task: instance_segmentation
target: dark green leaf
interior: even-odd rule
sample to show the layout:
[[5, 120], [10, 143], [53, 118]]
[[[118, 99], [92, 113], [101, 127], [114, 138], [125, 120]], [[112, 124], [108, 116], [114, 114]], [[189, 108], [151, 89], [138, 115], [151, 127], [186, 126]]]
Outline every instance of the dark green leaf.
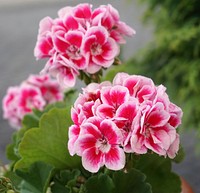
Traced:
[[89, 179], [85, 184], [85, 188], [87, 193], [113, 193], [114, 187], [113, 181], [112, 180], [108, 175], [104, 174], [98, 174], [100, 175], [96, 175], [90, 178]]
[[80, 174], [80, 171], [78, 170], [69, 171], [71, 170], [65, 170], [63, 171], [62, 171], [54, 177], [53, 182], [53, 184], [51, 188], [52, 193], [61, 193], [65, 192], [66, 193], [70, 192], [71, 189], [76, 188], [77, 182], [77, 178]]
[[19, 176], [23, 179], [21, 186], [21, 188], [20, 193], [46, 193], [47, 188], [48, 188], [51, 176], [54, 169], [54, 167], [42, 162], [36, 162], [29, 167], [31, 168], [27, 171], [20, 170], [16, 170], [16, 174]]
[[152, 193], [150, 184], [149, 184], [146, 182], [145, 181], [146, 178], [144, 174], [137, 170], [133, 169], [131, 169], [128, 173], [122, 172], [124, 171], [119, 171], [115, 173], [113, 177], [113, 181], [115, 185], [115, 189], [114, 189], [113, 193]]
[[153, 193], [180, 193], [181, 191], [180, 177], [171, 171], [171, 160], [167, 158], [162, 157], [155, 154], [146, 154], [141, 156], [140, 160], [141, 161], [137, 162], [137, 168], [147, 176], [147, 182], [151, 183]]

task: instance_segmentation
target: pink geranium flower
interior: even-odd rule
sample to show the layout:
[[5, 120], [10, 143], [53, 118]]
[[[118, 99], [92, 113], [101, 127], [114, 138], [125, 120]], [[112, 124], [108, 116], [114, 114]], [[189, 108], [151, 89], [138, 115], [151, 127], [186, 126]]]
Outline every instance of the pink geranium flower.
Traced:
[[26, 81], [27, 83], [32, 85], [40, 89], [40, 91], [44, 99], [48, 104], [63, 100], [64, 94], [63, 96], [63, 91], [59, 85], [58, 87], [58, 84], [56, 80], [51, 78], [49, 75], [30, 75]]
[[82, 125], [81, 135], [80, 135], [77, 146], [76, 146], [78, 153], [78, 154], [82, 156], [82, 161], [83, 167], [89, 171], [94, 173], [98, 171], [101, 167], [105, 165], [108, 169], [114, 170], [118, 170], [122, 169], [125, 165], [125, 154], [121, 147], [120, 146], [121, 135], [119, 130], [115, 124], [111, 121], [107, 120], [101, 121], [102, 120], [95, 118], [91, 118], [93, 119], [90, 119]]
[[10, 125], [13, 127], [19, 128], [21, 125], [21, 120], [18, 114], [18, 106], [15, 104], [18, 104], [18, 101], [19, 89], [16, 85], [16, 87], [12, 87], [8, 88], [7, 93], [3, 99], [2, 103], [3, 111], [3, 117], [6, 119], [8, 119]]
[[124, 36], [133, 36], [136, 32], [130, 27], [126, 24], [124, 22], [120, 21], [120, 17], [118, 12], [113, 6], [109, 4], [107, 5], [103, 5], [98, 8], [94, 10], [92, 17], [92, 25], [100, 25], [104, 26], [109, 32], [111, 38], [112, 37], [116, 42], [121, 44], [126, 43]]
[[41, 94], [40, 90], [36, 87], [33, 86], [26, 83], [25, 83], [20, 87], [19, 98], [18, 104], [19, 106], [19, 114], [21, 119], [28, 113], [32, 112], [32, 109], [35, 109], [42, 110], [46, 104], [45, 100], [44, 99]]
[[111, 6], [112, 5], [102, 6], [92, 11], [92, 4], [83, 3], [73, 7], [64, 7], [58, 11], [58, 17], [54, 19], [47, 17], [43, 19], [40, 23], [37, 41], [34, 51], [35, 57], [38, 59], [47, 57], [49, 58], [44, 69], [41, 71], [44, 73], [48, 73], [53, 76], [56, 76], [62, 86], [67, 87], [73, 87], [76, 81], [76, 74], [85, 73], [89, 76], [96, 73], [103, 68], [109, 68], [114, 63], [115, 57], [117, 57], [119, 53], [119, 43], [124, 43], [124, 36], [130, 36], [134, 34], [134, 30], [120, 20], [118, 11]]
[[2, 103], [3, 108], [4, 118], [8, 120], [11, 126], [17, 129], [21, 128], [21, 124], [22, 120], [26, 114], [31, 113], [32, 113], [33, 109], [43, 110], [44, 109], [46, 105], [59, 101], [63, 100], [64, 96], [63, 90], [62, 90], [60, 86], [55, 79], [51, 79], [49, 75], [30, 75], [29, 77], [18, 86], [9, 88], [3, 100], [3, 105]]
[[83, 53], [89, 56], [89, 64], [87, 70], [90, 73], [94, 73], [98, 71], [102, 67], [108, 68], [109, 67], [113, 64], [114, 60], [114, 59], [119, 53], [119, 48], [114, 39], [110, 38], [108, 33], [106, 29], [105, 28], [101, 26], [96, 26], [98, 27], [92, 27], [86, 32], [83, 45]]
[[[144, 154], [151, 151], [163, 156], [174, 158], [179, 148], [179, 136], [177, 133], [176, 128], [181, 124], [182, 110], [174, 104], [170, 102], [169, 98], [166, 92], [166, 88], [162, 85], [156, 86], [152, 80], [143, 76], [129, 75], [125, 73], [118, 73], [115, 77], [112, 84], [107, 82], [99, 84], [93, 83], [88, 85], [79, 96], [75, 102], [74, 106], [71, 113], [72, 119], [74, 123], [69, 129], [69, 141], [68, 146], [70, 154], [72, 155], [76, 154], [82, 157], [84, 167], [90, 171], [94, 172], [98, 171], [100, 167], [104, 165], [109, 168], [110, 166], [106, 163], [105, 158], [107, 151], [107, 147], [110, 151], [109, 139], [105, 141], [105, 153], [103, 149], [98, 150], [99, 144], [99, 137], [103, 142], [104, 140], [100, 138], [107, 135], [102, 134], [103, 124], [111, 134], [113, 132], [102, 123], [108, 123], [114, 127], [119, 138], [114, 147], [120, 147], [120, 151], [131, 153]], [[98, 155], [94, 153], [98, 151]]]

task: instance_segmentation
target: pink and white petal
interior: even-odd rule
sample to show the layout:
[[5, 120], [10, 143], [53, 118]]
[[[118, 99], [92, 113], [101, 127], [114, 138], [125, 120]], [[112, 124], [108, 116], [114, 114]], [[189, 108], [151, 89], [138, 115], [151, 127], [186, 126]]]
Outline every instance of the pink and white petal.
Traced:
[[102, 26], [94, 26], [88, 29], [90, 30], [87, 31], [85, 35], [86, 37], [95, 36], [96, 42], [101, 45], [105, 44], [107, 40], [109, 35], [108, 34], [107, 30]]
[[84, 38], [84, 42], [82, 46], [83, 53], [86, 54], [89, 52], [90, 54], [91, 49], [91, 45], [95, 43], [96, 41], [96, 37], [94, 35], [90, 35], [92, 36], [86, 37]]
[[118, 147], [112, 147], [109, 152], [105, 154], [105, 165], [108, 169], [115, 170], [120, 170], [124, 168], [125, 164], [125, 154], [123, 150], [124, 149], [122, 149]]
[[158, 140], [156, 144], [154, 141], [156, 140], [150, 137], [148, 138], [146, 138], [145, 143], [145, 145], [146, 147], [159, 155], [164, 155], [162, 156], [166, 155], [166, 150], [163, 148], [161, 143], [158, 143]]
[[179, 134], [176, 134], [176, 138], [170, 146], [167, 152], [168, 157], [172, 159], [175, 157], [179, 149], [180, 139]]
[[122, 33], [121, 35], [118, 31], [114, 30], [111, 30], [110, 35], [110, 37], [114, 39], [118, 44], [125, 44], [126, 42], [126, 41], [122, 35]]
[[95, 62], [90, 61], [86, 70], [88, 73], [93, 74], [97, 72], [101, 69], [101, 66], [94, 63]]
[[57, 36], [53, 36], [53, 42], [57, 51], [64, 53], [65, 53], [69, 46], [69, 45], [65, 40], [64, 42], [63, 37], [61, 41], [61, 38]]
[[38, 59], [40, 59], [46, 57], [50, 57], [51, 53], [51, 51], [53, 48], [53, 46], [52, 41], [50, 37], [42, 37], [40, 38], [39, 38], [36, 45], [34, 49], [34, 56]]
[[[88, 119], [85, 123], [81, 125], [81, 131], [80, 135], [84, 137], [82, 138], [85, 138], [85, 135], [89, 135], [93, 137], [96, 140], [102, 137], [101, 132], [99, 130], [99, 124], [97, 120], [92, 120]], [[97, 123], [97, 125], [93, 125], [95, 124]], [[89, 122], [91, 121], [92, 123]]]
[[72, 11], [73, 7], [67, 6], [62, 8], [58, 11], [58, 14], [59, 18], [63, 18], [67, 15], [66, 14], [68, 15], [72, 13]]
[[119, 32], [123, 35], [130, 36], [132, 36], [136, 34], [136, 31], [126, 24], [126, 23], [119, 21], [117, 25], [117, 28]]
[[79, 48], [80, 48], [82, 44], [83, 34], [82, 32], [76, 31], [69, 31], [65, 36], [66, 41], [71, 45], [74, 45], [78, 47]]
[[107, 42], [102, 46], [103, 54], [102, 52], [102, 57], [106, 60], [111, 60], [116, 57], [119, 53], [120, 51], [119, 47], [114, 39], [110, 38], [108, 38]]
[[128, 89], [125, 87], [118, 85], [119, 86], [115, 86], [111, 88], [109, 87], [102, 88], [101, 96], [102, 102], [103, 103], [109, 104], [109, 105], [113, 106], [114, 104], [115, 108], [117, 108], [122, 104], [128, 101], [129, 100], [129, 96]]
[[87, 150], [92, 148], [96, 148], [96, 143], [97, 139], [93, 136], [89, 134], [86, 133], [87, 134], [82, 134], [85, 132], [82, 132], [83, 129], [81, 127], [81, 131], [78, 140], [76, 142], [76, 150], [75, 150], [77, 154], [77, 155], [82, 156], [83, 152]]
[[52, 26], [54, 22], [53, 23], [53, 19], [47, 16], [47, 17], [44, 18], [40, 21], [39, 26], [39, 35], [43, 35], [50, 31], [51, 31]]
[[113, 81], [113, 85], [123, 85], [125, 80], [130, 76], [126, 73], [120, 72], [122, 73], [117, 73], [114, 78]]
[[83, 69], [82, 70], [86, 69], [88, 65], [88, 60], [87, 62], [86, 58], [82, 57], [80, 59], [76, 59], [72, 60], [74, 65], [76, 69], [81, 69], [79, 70]]
[[149, 115], [146, 121], [144, 122], [149, 122], [147, 123], [154, 127], [160, 127], [165, 125], [165, 123], [166, 125], [168, 121], [170, 117], [170, 116], [168, 112], [164, 110], [161, 110], [157, 111], [152, 111]]
[[63, 67], [57, 74], [57, 76], [56, 76], [60, 85], [64, 88], [74, 87], [73, 86], [75, 85], [76, 81], [75, 74], [73, 74], [69, 68], [65, 67]]
[[71, 125], [73, 126], [70, 126], [69, 130], [69, 134], [68, 149], [71, 156], [75, 155], [76, 151], [76, 146], [75, 144], [78, 138], [80, 132], [80, 128], [76, 125]]
[[75, 17], [85, 19], [87, 20], [91, 18], [92, 12], [92, 5], [87, 3], [83, 3], [78, 5], [73, 9], [73, 13]]
[[133, 120], [139, 112], [137, 111], [139, 111], [137, 106], [136, 103], [135, 104], [132, 100], [131, 102], [127, 102], [123, 104], [120, 106], [119, 107], [116, 112], [116, 117], [122, 117], [127, 119], [133, 121]]
[[131, 147], [133, 151], [134, 152], [138, 154], [143, 154], [147, 153], [147, 147], [145, 145], [145, 138], [142, 136], [138, 136], [137, 134], [133, 134], [131, 137]]
[[156, 90], [155, 87], [153, 87], [149, 85], [144, 85], [139, 91], [138, 90], [137, 97], [140, 103], [141, 103], [146, 100], [152, 100], [151, 98], [154, 96], [155, 97]]
[[101, 124], [100, 128], [99, 128], [102, 134], [108, 141], [110, 145], [116, 145], [121, 143], [122, 136], [120, 131], [118, 127], [117, 127], [115, 123], [109, 120], [105, 120], [101, 122]]
[[96, 148], [94, 147], [89, 149], [88, 149], [83, 152], [82, 157], [82, 164], [85, 169], [92, 173], [94, 173], [98, 172], [98, 171], [103, 165], [104, 164], [102, 158], [102, 153], [99, 151], [100, 152], [96, 153]]
[[104, 67], [107, 68], [111, 66], [114, 62], [114, 58], [110, 60], [106, 60], [100, 55], [95, 55], [97, 56], [92, 56], [92, 59], [93, 63], [99, 65], [100, 67]]
[[107, 119], [112, 118], [115, 116], [115, 108], [114, 110], [113, 106], [106, 104], [102, 104], [98, 106], [96, 110], [96, 112], [97, 116], [103, 119]]
[[155, 144], [160, 144], [160, 147], [164, 149], [164, 150], [168, 150], [169, 147], [171, 143], [171, 141], [170, 137], [166, 131], [162, 130], [157, 130], [159, 131], [154, 131], [152, 135], [152, 138]]
[[78, 22], [75, 18], [70, 15], [66, 15], [63, 21], [64, 24], [68, 30], [77, 30], [79, 26]]

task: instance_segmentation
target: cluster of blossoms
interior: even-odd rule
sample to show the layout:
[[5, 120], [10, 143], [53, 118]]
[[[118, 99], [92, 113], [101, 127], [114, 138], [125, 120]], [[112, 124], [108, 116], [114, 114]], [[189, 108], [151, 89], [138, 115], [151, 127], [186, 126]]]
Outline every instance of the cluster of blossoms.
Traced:
[[11, 126], [17, 129], [21, 127], [21, 123], [23, 118], [26, 114], [31, 113], [33, 109], [43, 110], [46, 105], [59, 101], [63, 100], [64, 96], [63, 92], [56, 80], [50, 78], [49, 75], [30, 75], [27, 80], [26, 80], [19, 85], [21, 86], [10, 87], [7, 91], [7, 93], [3, 99], [3, 113], [4, 118], [8, 120]]
[[76, 154], [82, 157], [82, 163], [85, 169], [89, 170], [91, 172], [97, 172], [104, 164], [108, 169], [115, 170], [121, 170], [125, 165], [125, 153], [129, 153], [144, 154], [150, 151], [154, 152], [162, 156], [167, 156], [171, 158], [174, 158], [179, 148], [179, 136], [176, 129], [181, 123], [182, 111], [181, 109], [170, 101], [166, 92], [166, 88], [162, 85], [156, 86], [152, 80], [143, 76], [131, 75], [124, 73], [118, 73], [115, 77], [112, 83], [108, 82], [104, 82], [100, 84], [94, 83], [89, 84], [78, 97], [71, 111], [71, 116], [74, 123], [69, 129], [69, 139], [68, 146], [70, 154], [72, 155]]
[[58, 11], [58, 18], [54, 19], [46, 16], [40, 23], [38, 37], [35, 49], [34, 54], [37, 59], [48, 58], [48, 60], [42, 72], [44, 73], [48, 73], [57, 78], [60, 84], [65, 87], [73, 87], [76, 81], [76, 77], [82, 72], [89, 74], [94, 74], [103, 68], [108, 68], [113, 64], [116, 57], [119, 53], [119, 44], [125, 43], [124, 36], [132, 36], [136, 32], [130, 27], [120, 20], [118, 11], [110, 5], [103, 5], [93, 10], [92, 9], [92, 5], [86, 3], [84, 4], [80, 4], [75, 7], [65, 7]]

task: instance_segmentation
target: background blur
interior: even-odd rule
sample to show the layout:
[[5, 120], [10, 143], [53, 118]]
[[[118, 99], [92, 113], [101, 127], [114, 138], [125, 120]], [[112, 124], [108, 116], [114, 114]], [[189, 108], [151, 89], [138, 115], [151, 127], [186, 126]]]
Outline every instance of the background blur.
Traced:
[[[73, 6], [79, 3], [85, 2], [85, 1], [71, 0], [1, 0], [0, 3], [0, 101], [6, 93], [7, 87], [17, 85], [31, 74], [39, 73], [46, 61], [36, 61], [33, 55], [33, 51], [36, 41], [38, 30], [39, 21], [45, 16], [56, 17], [57, 15], [57, 11], [64, 6]], [[146, 7], [137, 4], [135, 0], [126, 0], [122, 1], [116, 0], [102, 0], [98, 5], [98, 1], [86, 1], [88, 2], [93, 4], [95, 8], [101, 4], [111, 4], [119, 11], [121, 19], [136, 30], [136, 35], [132, 38], [127, 39], [127, 43], [123, 49], [123, 57], [125, 61], [137, 54], [138, 50], [144, 48], [146, 44], [152, 40], [154, 26], [151, 25], [147, 27], [142, 24], [141, 17]], [[174, 166], [174, 170], [188, 181], [192, 186], [196, 193], [200, 192], [200, 156], [195, 153], [195, 147], [197, 142], [196, 131], [191, 130], [181, 134], [182, 144], [186, 153], [186, 157], [182, 163]], [[6, 146], [11, 140], [12, 133], [13, 131], [8, 124], [2, 117], [2, 107], [0, 110], [0, 159], [3, 164], [8, 162], [5, 155], [5, 150]]]

